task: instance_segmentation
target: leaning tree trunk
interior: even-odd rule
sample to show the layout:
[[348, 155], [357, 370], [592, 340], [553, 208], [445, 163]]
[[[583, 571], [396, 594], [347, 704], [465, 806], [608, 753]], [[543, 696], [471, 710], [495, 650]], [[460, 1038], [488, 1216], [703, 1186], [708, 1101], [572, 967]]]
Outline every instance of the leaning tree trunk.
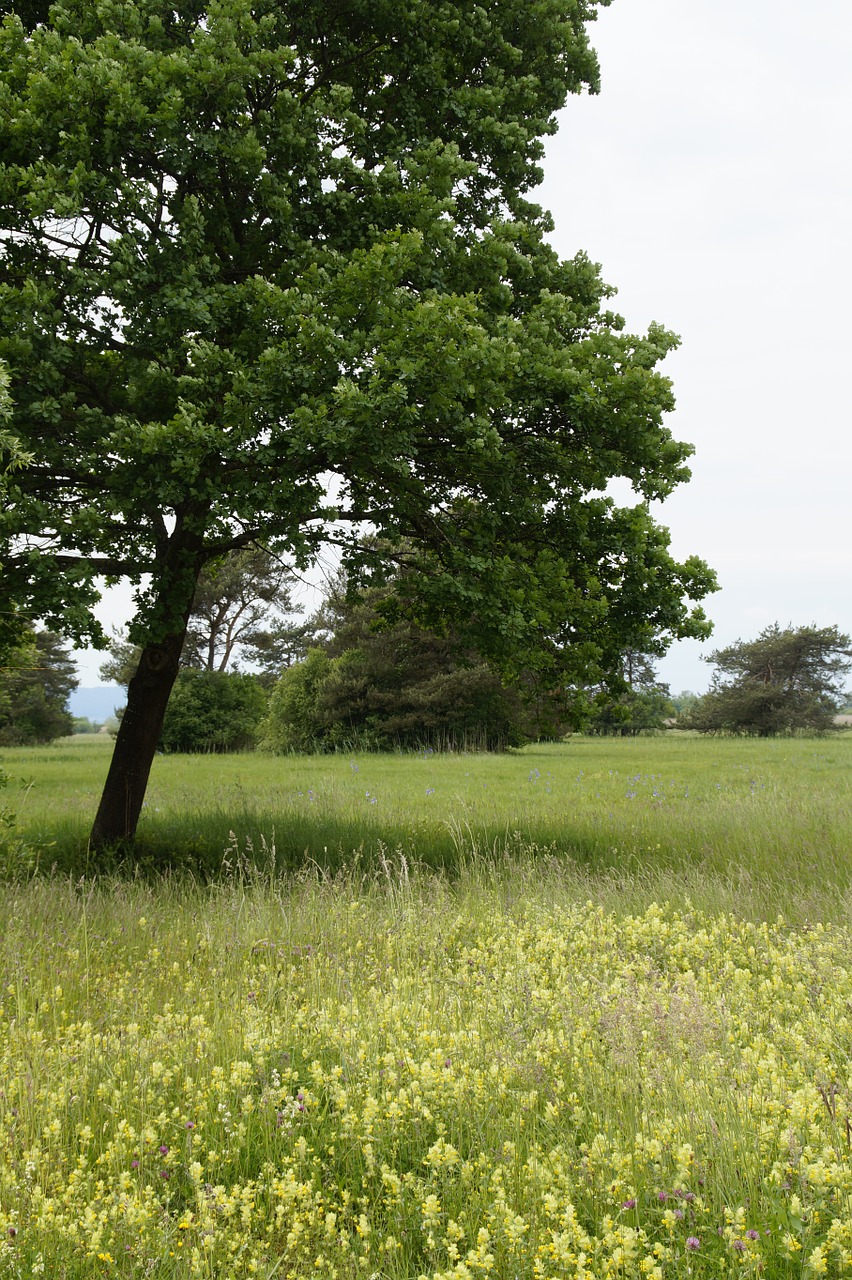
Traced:
[[110, 766], [89, 840], [90, 851], [95, 852], [116, 847], [133, 840], [145, 796], [150, 771], [160, 736], [170, 695], [177, 676], [195, 587], [194, 580], [183, 616], [175, 619], [175, 630], [164, 638], [143, 648], [137, 670], [129, 684], [127, 702], [117, 735]]
[[128, 686], [127, 698], [101, 800], [88, 845], [93, 852], [117, 847], [133, 840], [140, 814], [170, 695], [176, 680], [201, 565], [197, 539], [188, 538], [184, 531], [182, 535], [174, 535], [161, 567], [158, 604], [161, 617], [172, 618], [169, 634], [143, 648], [136, 672]]

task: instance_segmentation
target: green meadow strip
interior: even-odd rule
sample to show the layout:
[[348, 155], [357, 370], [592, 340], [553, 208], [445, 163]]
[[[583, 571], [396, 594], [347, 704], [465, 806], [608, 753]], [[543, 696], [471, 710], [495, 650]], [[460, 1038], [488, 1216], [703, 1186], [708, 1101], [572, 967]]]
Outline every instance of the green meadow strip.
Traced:
[[852, 935], [850, 738], [762, 743], [671, 738], [620, 742], [581, 739], [504, 756], [176, 757], [158, 759], [142, 835], [143, 862], [131, 875], [85, 866], [85, 827], [109, 756], [99, 741], [3, 755], [21, 831], [39, 864], [7, 868], [0, 908], [0, 1280], [42, 1275], [82, 1280], [99, 1277], [423, 1280], [711, 1277], [844, 1277], [852, 1267]]
[[[844, 919], [845, 898], [852, 881], [852, 736], [768, 741], [703, 739], [680, 736], [627, 740], [579, 738], [500, 756], [420, 754], [275, 757], [259, 755], [158, 757], [140, 827], [136, 869], [148, 873], [182, 868], [209, 880], [244, 864], [291, 874], [311, 864], [331, 873], [360, 861], [372, 868], [382, 850], [399, 851], [410, 863], [457, 873], [469, 859], [553, 858], [602, 891], [623, 880], [634, 895], [725, 906], [760, 919], [782, 911], [791, 919]], [[35, 851], [25, 871], [92, 876], [85, 840], [108, 761], [109, 742], [63, 743], [49, 749], [1, 753], [5, 769], [17, 780], [6, 794], [17, 808], [20, 832]]]

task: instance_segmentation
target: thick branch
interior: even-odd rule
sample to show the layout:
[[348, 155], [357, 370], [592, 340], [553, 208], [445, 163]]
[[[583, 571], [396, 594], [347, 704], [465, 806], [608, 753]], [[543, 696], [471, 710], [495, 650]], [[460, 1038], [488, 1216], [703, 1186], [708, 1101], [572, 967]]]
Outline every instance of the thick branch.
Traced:
[[[116, 577], [135, 576], [152, 572], [155, 566], [148, 561], [142, 562], [108, 557], [63, 555], [45, 551], [44, 555], [49, 558], [59, 568], [67, 569], [85, 566], [93, 571], [96, 576]], [[8, 567], [24, 564], [26, 559], [12, 555], [6, 557], [4, 562]]]

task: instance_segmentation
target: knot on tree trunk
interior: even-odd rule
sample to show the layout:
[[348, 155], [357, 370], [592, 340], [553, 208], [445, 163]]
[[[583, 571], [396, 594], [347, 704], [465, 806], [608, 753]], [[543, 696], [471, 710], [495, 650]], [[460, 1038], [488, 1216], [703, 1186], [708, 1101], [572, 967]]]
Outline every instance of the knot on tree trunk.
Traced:
[[149, 646], [144, 652], [144, 661], [145, 665], [149, 671], [155, 674], [159, 674], [169, 669], [170, 664], [173, 663], [173, 656], [167, 648], [160, 646]]

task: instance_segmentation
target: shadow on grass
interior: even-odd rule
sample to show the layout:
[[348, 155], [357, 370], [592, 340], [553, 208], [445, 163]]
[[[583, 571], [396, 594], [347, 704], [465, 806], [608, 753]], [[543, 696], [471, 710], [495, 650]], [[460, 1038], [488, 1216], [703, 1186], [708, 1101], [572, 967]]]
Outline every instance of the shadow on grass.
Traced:
[[203, 880], [212, 880], [249, 868], [268, 873], [294, 874], [309, 865], [332, 874], [352, 864], [353, 859], [375, 859], [386, 849], [400, 850], [409, 859], [438, 870], [451, 870], [459, 852], [450, 830], [421, 832], [405, 824], [368, 825], [341, 817], [243, 811], [239, 813], [194, 812], [144, 817], [134, 842], [92, 855], [88, 849], [88, 824], [73, 816], [26, 832], [30, 853], [30, 868], [37, 873], [78, 876], [102, 875], [154, 875], [184, 871]]
[[567, 829], [537, 824], [522, 831], [450, 822], [419, 828], [401, 823], [367, 823], [321, 815], [298, 815], [245, 810], [238, 814], [185, 813], [147, 817], [132, 848], [89, 857], [86, 831], [77, 817], [30, 835], [32, 855], [16, 864], [0, 862], [0, 878], [7, 881], [64, 880], [76, 889], [97, 884], [106, 890], [141, 881], [158, 894], [168, 884], [181, 891], [192, 886], [281, 885], [288, 894], [299, 882], [326, 882], [369, 890], [440, 883], [451, 892], [477, 892], [476, 886], [498, 887], [509, 909], [522, 909], [527, 899], [594, 901], [607, 910], [635, 913], [656, 902], [762, 920], [783, 915], [788, 922], [847, 921], [852, 899], [850, 860], [823, 849], [821, 855], [800, 839], [789, 843], [784, 856], [767, 856], [767, 850], [735, 839], [735, 830], [716, 829], [710, 842], [686, 832], [649, 845], [646, 833], [613, 832], [580, 818]]
[[734, 796], [707, 804], [682, 801], [666, 811], [652, 804], [557, 815], [553, 820], [488, 821], [482, 815], [421, 817], [297, 810], [258, 805], [145, 811], [134, 846], [93, 857], [87, 850], [88, 815], [68, 813], [61, 818], [41, 818], [20, 832], [28, 848], [26, 856], [0, 861], [0, 879], [17, 882], [34, 876], [157, 881], [164, 876], [210, 884], [262, 876], [285, 880], [307, 876], [382, 879], [391, 867], [437, 875], [454, 884], [482, 875], [506, 879], [516, 889], [531, 882], [570, 883], [578, 898], [626, 904], [657, 901], [702, 903], [756, 918], [845, 919], [852, 890], [852, 857], [848, 840], [848, 820], [840, 822], [837, 799]]
[[[88, 851], [88, 824], [76, 815], [41, 823], [25, 832], [29, 849], [26, 873], [71, 876], [113, 875], [154, 876], [182, 871], [208, 882], [244, 870], [291, 875], [310, 867], [332, 875], [355, 864], [377, 865], [388, 852], [408, 863], [451, 876], [477, 861], [499, 859], [520, 854], [563, 858], [590, 871], [639, 868], [641, 858], [607, 833], [582, 820], [567, 827], [544, 823], [526, 824], [522, 831], [508, 824], [457, 821], [372, 821], [331, 814], [274, 813], [246, 808], [238, 812], [196, 811], [144, 816], [134, 843], [95, 855]], [[683, 850], [657, 846], [654, 860], [659, 867], [683, 864]]]

